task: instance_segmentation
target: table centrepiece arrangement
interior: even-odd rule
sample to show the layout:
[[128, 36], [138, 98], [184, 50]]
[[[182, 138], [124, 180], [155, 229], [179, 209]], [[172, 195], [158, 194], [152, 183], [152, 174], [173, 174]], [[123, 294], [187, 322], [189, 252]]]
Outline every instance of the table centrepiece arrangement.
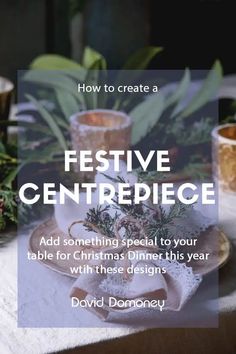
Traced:
[[[57, 252], [72, 253], [76, 256], [69, 260], [51, 259], [38, 259], [43, 264], [53, 270], [76, 279], [72, 287], [70, 296], [80, 299], [92, 300], [103, 297], [105, 301], [103, 308], [93, 307], [88, 308], [103, 319], [107, 318], [110, 312], [128, 312], [137, 310], [130, 301], [122, 310], [118, 306], [110, 307], [108, 301], [109, 297], [126, 301], [144, 299], [166, 300], [165, 310], [174, 311], [180, 311], [197, 290], [205, 275], [222, 266], [227, 260], [230, 254], [230, 247], [228, 239], [215, 225], [211, 218], [202, 214], [201, 210], [195, 205], [183, 205], [178, 201], [172, 206], [161, 205], [155, 206], [149, 201], [138, 205], [108, 205], [97, 205], [95, 191], [92, 205], [86, 205], [85, 200], [85, 193], [80, 193], [80, 206], [68, 199], [64, 205], [57, 204], [54, 208], [54, 217], [38, 226], [32, 233], [29, 242], [29, 251], [35, 254], [48, 252], [56, 254]], [[111, 181], [114, 186], [121, 180], [129, 181], [132, 190], [133, 186], [139, 179], [139, 173], [126, 173], [124, 161], [121, 173], [113, 173], [111, 167], [107, 174], [97, 173], [94, 181], [98, 183]], [[85, 267], [103, 267], [117, 268], [121, 266], [125, 269], [136, 268], [136, 273], [126, 271], [122, 274], [106, 274], [106, 272], [84, 272]], [[160, 237], [173, 238], [176, 245], [175, 249], [160, 244]], [[164, 259], [165, 252], [177, 254], [176, 259]], [[187, 261], [191, 249], [199, 256]], [[181, 240], [185, 239], [188, 247], [182, 246], [176, 235], [181, 235]], [[143, 239], [143, 244], [135, 244], [136, 239]], [[59, 241], [53, 245], [47, 240], [53, 239]], [[130, 240], [129, 247], [122, 240]], [[209, 254], [208, 259], [200, 256], [205, 254]], [[146, 179], [150, 178], [151, 173], [147, 173]], [[152, 269], [152, 273], [148, 274], [147, 269]], [[178, 254], [183, 254], [182, 258], [178, 259]], [[166, 272], [161, 272], [164, 266]], [[108, 256], [113, 253], [112, 259]], [[40, 243], [43, 236], [44, 242]], [[92, 243], [95, 238], [97, 243]]]

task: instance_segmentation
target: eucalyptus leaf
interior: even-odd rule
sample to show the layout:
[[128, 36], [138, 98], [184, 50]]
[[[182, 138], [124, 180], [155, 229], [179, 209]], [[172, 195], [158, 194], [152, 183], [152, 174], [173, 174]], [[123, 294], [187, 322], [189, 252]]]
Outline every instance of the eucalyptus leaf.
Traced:
[[52, 116], [57, 123], [61, 128], [65, 129], [66, 133], [69, 129], [69, 125], [70, 126], [68, 121], [67, 121], [61, 116], [58, 115], [54, 113], [53, 112]]
[[104, 59], [101, 58], [97, 60], [90, 66], [91, 67], [87, 70], [106, 70], [106, 64], [104, 64]]
[[60, 89], [67, 92], [69, 95], [69, 93], [77, 99], [78, 99], [77, 86], [77, 82], [61, 72], [57, 71], [49, 71], [35, 70], [31, 70], [26, 72], [23, 79], [25, 81], [43, 85], [47, 87], [56, 89]]
[[80, 110], [80, 107], [77, 100], [71, 94], [64, 91], [65, 90], [60, 90], [58, 89], [55, 91], [58, 104], [67, 122], [68, 121], [69, 121], [70, 116]]
[[[86, 109], [94, 109], [98, 108], [98, 97], [103, 88], [101, 88], [100, 92], [93, 91], [89, 92], [86, 92], [82, 95], [84, 95], [84, 99], [86, 104]], [[86, 77], [86, 85], [94, 86], [98, 86], [99, 84], [99, 70], [89, 70]]]
[[216, 94], [221, 82], [223, 74], [222, 67], [219, 61], [217, 60], [208, 74], [206, 80], [204, 81], [202, 86], [195, 96], [192, 99], [189, 103], [179, 115], [180, 118], [184, 118], [189, 116], [195, 112], [202, 107], [212, 99]]
[[[131, 85], [138, 81], [144, 82], [142, 77], [144, 69], [148, 66], [150, 62], [157, 54], [164, 49], [160, 47], [149, 46], [149, 47], [142, 48], [130, 56], [119, 72], [114, 86], [118, 87], [120, 85]], [[117, 93], [116, 98], [114, 104], [114, 109], [119, 109], [122, 107], [123, 97], [126, 95], [123, 93]]]
[[11, 169], [7, 176], [4, 179], [2, 183], [2, 185], [7, 186], [5, 187], [11, 188], [12, 184], [23, 165], [24, 164], [20, 165], [19, 165]]
[[46, 55], [41, 55], [39, 56], [31, 62], [30, 67], [32, 69], [38, 69], [45, 70], [43, 69], [56, 70], [62, 70], [66, 69], [79, 70], [83, 67], [82, 66], [74, 61], [63, 56], [58, 55], [54, 54], [44, 54]]
[[38, 124], [34, 122], [19, 121], [18, 124], [19, 127], [26, 128], [27, 130], [34, 131], [38, 133], [42, 133], [42, 134], [50, 136], [54, 136], [54, 133], [46, 127], [42, 125]]
[[[127, 93], [117, 93], [117, 91], [114, 95], [114, 102], [113, 109], [116, 109], [124, 111], [129, 111], [140, 102], [143, 98], [145, 94], [143, 92]], [[133, 71], [132, 73], [128, 72], [129, 77], [131, 73], [131, 78], [134, 78], [134, 74], [137, 78], [137, 75], [141, 77], [139, 77], [139, 82], [140, 82], [144, 85], [149, 86], [150, 90], [150, 92], [152, 92], [153, 86], [157, 86], [160, 82], [159, 79], [157, 84], [157, 78], [146, 78], [146, 74], [145, 71]], [[125, 71], [123, 73], [127, 74]]]
[[52, 54], [44, 54], [46, 55], [41, 55], [36, 58], [31, 62], [30, 67], [31, 69], [36, 70], [61, 70], [66, 74], [77, 80], [81, 81], [85, 81], [84, 80], [86, 73], [86, 69], [84, 68], [78, 63], [72, 60], [60, 55]]
[[55, 156], [58, 155], [58, 143], [56, 142], [52, 142], [52, 143], [46, 146], [47, 147], [42, 147], [39, 149], [31, 150], [27, 150], [23, 153], [25, 153], [25, 158], [24, 163], [36, 163], [34, 162], [41, 163], [47, 163], [53, 160], [54, 161], [56, 160]]
[[63, 70], [63, 73], [68, 76], [77, 81], [78, 82], [84, 82], [87, 72], [87, 69], [81, 67], [81, 69], [77, 70], [70, 70], [72, 69]]
[[145, 137], [156, 124], [158, 121], [164, 109], [164, 99], [163, 94], [159, 93], [151, 96], [139, 104], [129, 113], [133, 121], [132, 134], [131, 141], [133, 145], [137, 144], [143, 137]]
[[152, 59], [159, 53], [164, 49], [162, 47], [148, 46], [150, 47], [146, 47], [142, 48], [136, 52], [131, 56], [128, 59], [124, 65], [122, 69], [127, 70], [142, 70], [146, 69]]
[[166, 108], [180, 101], [186, 94], [190, 84], [191, 76], [190, 71], [187, 67], [181, 80], [178, 85], [173, 94], [168, 97], [165, 102], [165, 108]]
[[89, 47], [85, 47], [85, 49], [83, 55], [82, 64], [85, 68], [90, 69], [106, 69], [107, 67], [106, 61], [104, 57], [100, 53]]
[[42, 117], [48, 125], [54, 134], [60, 145], [63, 150], [66, 150], [67, 148], [67, 144], [63, 135], [59, 127], [52, 116], [40, 102], [36, 100], [33, 96], [29, 95], [26, 95], [26, 96], [35, 106], [41, 115]]

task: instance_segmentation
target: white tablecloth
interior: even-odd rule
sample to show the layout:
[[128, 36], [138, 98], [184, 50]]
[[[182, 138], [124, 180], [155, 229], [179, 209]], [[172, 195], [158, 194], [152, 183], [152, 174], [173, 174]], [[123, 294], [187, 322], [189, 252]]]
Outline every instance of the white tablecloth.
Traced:
[[[57, 329], [17, 328], [17, 242], [15, 240], [10, 243], [0, 250], [0, 277], [1, 281], [0, 290], [0, 353], [5, 354], [11, 353], [15, 354], [28, 353], [40, 354], [53, 352], [67, 348], [84, 345], [127, 335], [138, 331], [138, 329], [126, 327], [122, 328], [92, 328], [88, 329], [84, 328], [80, 328], [76, 329], [70, 328]], [[231, 313], [236, 311], [236, 258], [233, 252], [232, 259], [221, 272], [221, 277], [220, 288], [221, 292], [220, 303], [220, 313]], [[236, 246], [236, 223], [235, 219], [236, 213], [236, 203], [235, 199], [230, 200], [225, 198], [221, 200], [220, 209], [220, 222], [224, 230], [231, 239]], [[52, 272], [45, 268], [45, 272]]]

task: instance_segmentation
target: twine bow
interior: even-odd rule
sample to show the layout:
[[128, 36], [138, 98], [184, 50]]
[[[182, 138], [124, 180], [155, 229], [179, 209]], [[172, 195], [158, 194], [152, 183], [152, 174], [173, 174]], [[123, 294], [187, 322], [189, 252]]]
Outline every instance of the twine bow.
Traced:
[[[124, 254], [123, 265], [124, 273], [124, 277], [126, 280], [130, 278], [127, 271], [131, 263], [128, 257], [128, 252], [131, 251], [142, 250], [152, 252], [158, 252], [159, 248], [156, 246], [141, 245], [127, 247], [121, 235], [120, 236], [120, 231], [123, 227], [127, 228], [129, 227], [135, 236], [139, 237], [133, 237], [133, 239], [137, 238], [141, 240], [142, 239], [149, 239], [145, 232], [144, 228], [138, 220], [131, 216], [124, 216], [124, 217], [116, 221], [114, 227], [114, 233], [115, 237], [118, 241], [118, 246], [116, 249], [118, 254]], [[82, 224], [88, 227], [98, 234], [100, 238], [101, 237], [105, 239], [109, 239], [106, 235], [102, 234], [99, 228], [90, 222], [85, 220], [80, 219], [75, 221], [69, 226], [68, 231], [69, 237], [74, 240], [79, 239], [74, 237], [71, 232], [73, 227], [77, 224]], [[91, 249], [105, 253], [110, 251], [114, 251], [114, 247], [107, 247], [101, 246], [87, 245], [81, 247], [84, 249]]]

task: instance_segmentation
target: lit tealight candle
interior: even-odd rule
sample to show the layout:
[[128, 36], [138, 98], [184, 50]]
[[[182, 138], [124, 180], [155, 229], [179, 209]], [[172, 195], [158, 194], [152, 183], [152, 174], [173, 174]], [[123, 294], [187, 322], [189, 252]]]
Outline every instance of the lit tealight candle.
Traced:
[[214, 176], [219, 184], [219, 187], [224, 191], [236, 193], [236, 124], [234, 123], [232, 124], [226, 124], [218, 127], [214, 129], [212, 133], [213, 143], [213, 170]]
[[[78, 152], [82, 150], [91, 150], [93, 155], [97, 152], [95, 151], [102, 150], [106, 151], [113, 150], [122, 150], [127, 151], [130, 145], [131, 127], [131, 119], [129, 116], [122, 112], [112, 110], [98, 109], [96, 110], [84, 111], [73, 115], [70, 119], [71, 125], [72, 148]], [[94, 176], [94, 172], [80, 172], [83, 176], [91, 180]], [[79, 172], [79, 165], [74, 166], [76, 172]], [[94, 156], [92, 161], [95, 161]]]

